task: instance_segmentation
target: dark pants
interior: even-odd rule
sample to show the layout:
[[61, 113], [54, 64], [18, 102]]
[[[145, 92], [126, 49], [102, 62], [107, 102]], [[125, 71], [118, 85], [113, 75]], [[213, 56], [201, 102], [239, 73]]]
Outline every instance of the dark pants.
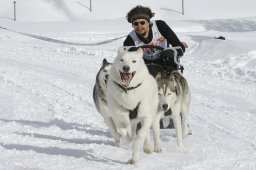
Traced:
[[158, 72], [162, 72], [164, 71], [170, 73], [173, 71], [178, 69], [178, 65], [175, 63], [174, 58], [174, 52], [171, 50], [164, 50], [166, 51], [162, 51], [159, 58], [155, 60], [150, 60], [144, 59], [145, 64], [146, 64], [150, 74], [156, 77], [156, 76]]
[[154, 77], [156, 77], [156, 76], [158, 72], [162, 72], [163, 70], [163, 63], [162, 58], [158, 58], [160, 59], [152, 60], [148, 60], [144, 59], [144, 61], [148, 69], [150, 74]]

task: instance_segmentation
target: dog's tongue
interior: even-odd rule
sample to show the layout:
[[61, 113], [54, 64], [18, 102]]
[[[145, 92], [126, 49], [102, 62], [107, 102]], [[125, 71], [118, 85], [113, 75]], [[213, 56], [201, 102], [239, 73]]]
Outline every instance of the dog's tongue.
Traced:
[[131, 74], [127, 73], [125, 73], [123, 74], [123, 78], [125, 81], [129, 81], [131, 78]]
[[132, 75], [129, 73], [123, 73], [122, 76], [122, 80], [124, 84], [122, 85], [126, 86], [130, 86], [129, 85], [131, 78]]

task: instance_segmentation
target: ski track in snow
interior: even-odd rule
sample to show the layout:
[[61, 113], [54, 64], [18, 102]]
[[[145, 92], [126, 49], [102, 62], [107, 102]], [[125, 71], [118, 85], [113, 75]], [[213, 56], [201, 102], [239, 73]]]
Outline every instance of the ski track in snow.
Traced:
[[[245, 65], [256, 61], [256, 52], [252, 50], [239, 56], [217, 60], [205, 59], [201, 51], [205, 46], [213, 44], [212, 40], [197, 35], [182, 36], [191, 44], [182, 60], [185, 67], [185, 76], [188, 80], [192, 92], [191, 115], [191, 126], [193, 135], [185, 139], [184, 143], [187, 149], [187, 153], [178, 153], [175, 149], [175, 132], [171, 130], [161, 130], [163, 152], [159, 154], [155, 153], [148, 155], [142, 153], [140, 162], [135, 165], [127, 165], [126, 161], [131, 157], [131, 152], [128, 146], [119, 146], [115, 144], [100, 115], [95, 108], [92, 97], [92, 92], [97, 72], [100, 67], [103, 58], [113, 61], [117, 47], [123, 40], [119, 40], [111, 45], [92, 47], [73, 47], [53, 44], [11, 33], [1, 31], [0, 42], [0, 133], [0, 149], [1, 153], [0, 167], [8, 167], [8, 169], [182, 169], [186, 170], [203, 169], [256, 169], [256, 109], [255, 105], [256, 97], [256, 72], [254, 67], [250, 67], [248, 72], [243, 73], [233, 70], [232, 64], [238, 61], [243, 64], [241, 57], [249, 57], [244, 61]], [[73, 34], [63, 34], [62, 37], [72, 40]], [[105, 40], [105, 36], [101, 34], [99, 39]], [[213, 28], [214, 21], [208, 26]], [[249, 71], [252, 76], [247, 76]], [[230, 66], [229, 70], [224, 68]]]

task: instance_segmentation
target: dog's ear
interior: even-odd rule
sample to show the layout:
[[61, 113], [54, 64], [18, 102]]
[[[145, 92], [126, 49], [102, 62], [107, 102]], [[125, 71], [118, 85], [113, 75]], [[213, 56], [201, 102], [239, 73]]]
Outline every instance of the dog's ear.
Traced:
[[127, 47], [124, 47], [122, 46], [118, 48], [118, 56], [119, 56], [125, 51]]
[[138, 48], [137, 53], [139, 53], [142, 57], [143, 55], [143, 49], [142, 48]]
[[158, 72], [155, 78], [157, 81], [160, 80], [161, 80], [161, 72]]
[[109, 63], [108, 62], [106, 58], [105, 57], [103, 60], [103, 64]]
[[169, 77], [171, 85], [172, 84], [173, 84], [175, 91], [176, 95], [179, 95], [179, 91], [180, 92], [178, 87], [178, 83], [176, 79], [175, 80], [175, 75], [173, 74], [172, 73]]
[[177, 88], [177, 82], [175, 76], [175, 74], [171, 74], [170, 79], [173, 83], [175, 88], [176, 86]]
[[169, 80], [174, 81], [174, 77], [173, 74], [170, 74], [168, 77]]

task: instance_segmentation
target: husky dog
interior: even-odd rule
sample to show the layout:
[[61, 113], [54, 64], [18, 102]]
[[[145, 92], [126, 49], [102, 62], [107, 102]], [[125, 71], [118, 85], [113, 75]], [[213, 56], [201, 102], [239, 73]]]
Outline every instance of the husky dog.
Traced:
[[[139, 159], [139, 152], [143, 150], [143, 143], [144, 145], [144, 152], [148, 153], [152, 153], [149, 141], [150, 135], [150, 128], [153, 120], [157, 112], [158, 104], [158, 93], [156, 81], [153, 76], [150, 75], [146, 66], [143, 60], [143, 51], [141, 48], [137, 49], [136, 47], [121, 47], [118, 49], [118, 53], [111, 68], [110, 73], [108, 84], [107, 95], [108, 106], [113, 119], [116, 125], [118, 131], [121, 136], [121, 139], [128, 136], [132, 141], [132, 158], [127, 162], [131, 164], [136, 163]], [[140, 129], [138, 131], [137, 127], [138, 123], [140, 125]]]
[[[181, 151], [185, 150], [184, 149], [182, 138], [186, 136], [190, 133], [190, 129], [188, 123], [188, 115], [190, 104], [190, 100], [191, 96], [188, 84], [185, 78], [177, 71], [173, 71], [170, 75], [170, 73], [158, 73], [156, 77], [157, 83], [158, 84], [159, 106], [158, 112], [163, 116], [166, 111], [171, 110], [171, 114], [176, 132], [177, 140], [177, 149]], [[160, 139], [156, 139], [158, 144], [159, 142], [160, 144]], [[158, 119], [160, 119], [159, 116]]]
[[[111, 133], [115, 140], [116, 139], [120, 138], [120, 136], [117, 131], [114, 123], [108, 109], [107, 102], [106, 94], [108, 81], [110, 69], [111, 67], [111, 63], [110, 63], [105, 59], [104, 59], [101, 67], [97, 74], [96, 78], [96, 82], [93, 91], [93, 97], [95, 105], [97, 109], [104, 119], [104, 121], [107, 126], [111, 132]], [[119, 140], [114, 141], [118, 143], [119, 143]]]

